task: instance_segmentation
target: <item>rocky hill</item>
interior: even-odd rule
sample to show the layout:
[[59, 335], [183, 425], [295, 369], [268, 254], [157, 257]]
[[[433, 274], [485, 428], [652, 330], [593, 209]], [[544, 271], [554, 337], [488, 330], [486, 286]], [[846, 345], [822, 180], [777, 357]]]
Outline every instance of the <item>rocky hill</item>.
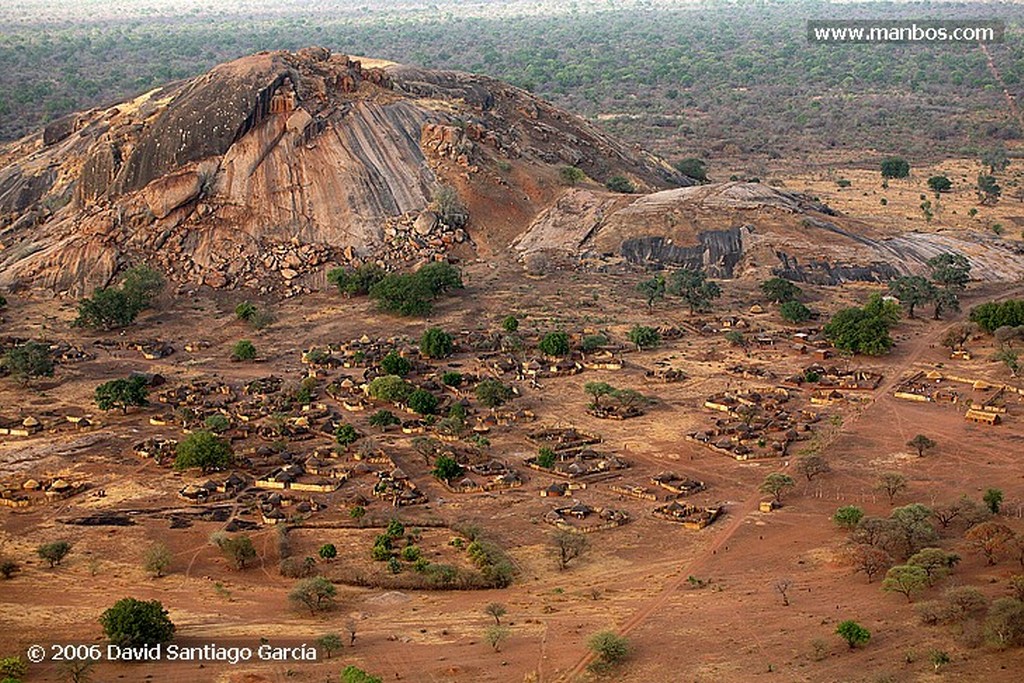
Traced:
[[639, 150], [627, 149], [591, 125], [505, 83], [464, 73], [430, 71], [334, 54], [320, 47], [298, 51], [262, 53], [221, 65], [204, 76], [154, 90], [123, 104], [64, 117], [34, 135], [0, 149], [0, 288], [43, 287], [75, 294], [106, 284], [119, 269], [142, 260], [158, 266], [180, 283], [216, 287], [248, 286], [286, 295], [320, 285], [327, 265], [375, 260], [415, 263], [447, 251], [465, 255], [502, 249], [563, 191], [556, 179], [560, 167], [574, 165], [597, 183], [622, 174], [646, 192], [690, 183], [663, 162]]

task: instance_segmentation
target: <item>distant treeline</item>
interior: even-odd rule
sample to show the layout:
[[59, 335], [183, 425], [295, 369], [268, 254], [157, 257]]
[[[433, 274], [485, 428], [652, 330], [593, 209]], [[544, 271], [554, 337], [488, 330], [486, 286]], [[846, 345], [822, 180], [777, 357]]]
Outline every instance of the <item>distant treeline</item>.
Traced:
[[444, 3], [431, 15], [420, 2], [411, 15], [367, 8], [330, 12], [331, 3], [318, 3], [311, 9], [283, 0], [275, 6], [231, 12], [194, 9], [174, 20], [162, 15], [91, 21], [32, 24], [22, 15], [0, 35], [0, 138], [11, 140], [68, 111], [111, 103], [169, 81], [196, 75], [223, 61], [259, 50], [324, 45], [335, 50], [432, 67], [473, 71], [508, 80], [573, 111], [595, 119], [608, 130], [672, 156], [746, 155], [768, 159], [833, 148], [876, 149], [917, 156], [964, 152], [1021, 136], [1019, 125], [1008, 116], [1003, 96], [977, 45], [825, 45], [806, 42], [805, 21], [812, 18], [1002, 18], [1008, 21], [1007, 42], [990, 48], [1007, 86], [1024, 100], [1024, 45], [1018, 6], [994, 4], [890, 4], [828, 5], [818, 2], [683, 5], [668, 9], [644, 3], [597, 12], [591, 2], [578, 12], [555, 14], [538, 5], [533, 15], [513, 13], [496, 19], [480, 16], [480, 6]]

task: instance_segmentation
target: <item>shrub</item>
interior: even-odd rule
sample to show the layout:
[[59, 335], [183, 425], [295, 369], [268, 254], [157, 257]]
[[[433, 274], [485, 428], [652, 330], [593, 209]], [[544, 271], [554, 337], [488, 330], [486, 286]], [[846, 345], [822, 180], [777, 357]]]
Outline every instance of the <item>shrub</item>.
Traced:
[[103, 613], [99, 620], [108, 639], [112, 644], [124, 647], [137, 647], [165, 643], [173, 638], [175, 627], [162, 603], [156, 600], [142, 601], [132, 598], [125, 598], [118, 601]]
[[447, 386], [458, 387], [463, 383], [464, 379], [463, 375], [456, 371], [447, 371], [442, 375], [441, 382]]
[[904, 159], [895, 156], [884, 158], [880, 165], [882, 177], [886, 179], [894, 179], [905, 178], [909, 176], [910, 168], [909, 163]]
[[239, 361], [247, 361], [255, 359], [257, 355], [256, 348], [250, 340], [239, 340], [233, 347], [231, 355], [232, 360]]
[[356, 442], [361, 436], [354, 426], [346, 423], [338, 426], [335, 431], [334, 434], [336, 441], [340, 446], [346, 447]]
[[249, 562], [257, 558], [257, 554], [255, 548], [249, 536], [245, 535], [238, 536], [226, 536], [217, 538], [216, 543], [224, 556], [235, 569], [241, 570], [246, 568]]
[[629, 645], [628, 640], [612, 631], [601, 631], [591, 636], [587, 642], [587, 646], [597, 657], [599, 662], [608, 666], [619, 664], [629, 656]]
[[244, 322], [250, 322], [257, 312], [257, 307], [249, 301], [245, 301], [240, 303], [235, 307], [234, 312], [237, 319]]
[[581, 342], [581, 349], [585, 352], [591, 352], [609, 343], [608, 337], [602, 334], [594, 334], [584, 336]]
[[691, 157], [679, 160], [673, 163], [674, 168], [684, 175], [689, 177], [701, 183], [708, 182], [706, 162], [697, 158]]
[[517, 317], [513, 315], [509, 315], [502, 320], [502, 329], [506, 332], [510, 334], [515, 332], [519, 329], [520, 323]]
[[230, 422], [227, 417], [220, 413], [216, 413], [205, 418], [204, 423], [204, 427], [212, 432], [219, 434], [227, 431], [230, 427]]
[[327, 611], [334, 607], [337, 590], [333, 583], [323, 577], [319, 576], [301, 580], [292, 590], [289, 594], [289, 600], [298, 606], [302, 606], [310, 610], [310, 614]]
[[871, 635], [868, 630], [853, 620], [847, 620], [840, 623], [837, 627], [835, 633], [848, 643], [850, 650], [869, 642]]
[[71, 551], [71, 543], [65, 540], [60, 540], [39, 545], [37, 549], [37, 553], [40, 558], [47, 561], [50, 567], [52, 568], [60, 564], [65, 556]]
[[839, 507], [833, 517], [833, 521], [839, 526], [845, 529], [850, 530], [855, 529], [864, 516], [864, 512], [860, 507], [851, 505]]
[[801, 302], [797, 301], [788, 301], [780, 305], [779, 309], [780, 315], [784, 320], [791, 323], [798, 324], [807, 321], [811, 316], [811, 310]]
[[574, 166], [563, 166], [559, 171], [559, 176], [562, 183], [568, 186], [574, 186], [585, 180], [586, 174], [580, 169]]
[[631, 329], [628, 335], [629, 341], [636, 345], [638, 350], [642, 350], [655, 347], [660, 341], [660, 334], [655, 328], [639, 325], [634, 325]]
[[172, 560], [172, 556], [170, 551], [167, 546], [161, 543], [155, 543], [147, 549], [143, 563], [143, 569], [157, 577], [161, 577], [171, 564]]
[[399, 418], [390, 411], [388, 410], [378, 410], [370, 416], [369, 423], [371, 426], [383, 429], [389, 426], [399, 424], [400, 422]]
[[373, 285], [385, 277], [386, 273], [375, 263], [365, 263], [354, 270], [338, 267], [327, 272], [327, 282], [336, 286], [340, 293], [351, 296], [368, 294]]
[[326, 543], [321, 546], [318, 551], [318, 554], [322, 559], [329, 560], [333, 559], [337, 557], [337, 549], [335, 545], [330, 543]]
[[514, 392], [512, 388], [504, 384], [496, 379], [488, 378], [481, 381], [476, 387], [475, 394], [478, 400], [485, 406], [491, 408], [495, 408], [514, 398]]
[[605, 184], [608, 189], [614, 192], [620, 193], [631, 194], [636, 192], [636, 186], [629, 179], [622, 175], [614, 175], [608, 179], [608, 180]]

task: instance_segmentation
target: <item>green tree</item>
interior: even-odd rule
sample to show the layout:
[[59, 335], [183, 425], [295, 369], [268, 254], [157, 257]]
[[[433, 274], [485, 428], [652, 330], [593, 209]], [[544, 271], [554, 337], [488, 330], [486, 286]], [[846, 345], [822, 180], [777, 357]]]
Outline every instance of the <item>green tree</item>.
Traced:
[[999, 556], [1003, 554], [1014, 540], [1015, 536], [1012, 530], [1005, 525], [991, 521], [986, 521], [969, 528], [965, 534], [965, 538], [972, 547], [984, 555], [988, 565], [995, 565]]
[[570, 351], [569, 335], [562, 331], [548, 332], [542, 339], [539, 344], [540, 351], [546, 355], [551, 356], [563, 357], [568, 355]]
[[981, 155], [981, 161], [982, 165], [987, 166], [991, 175], [1003, 171], [1009, 166], [1010, 162], [1005, 145], [1001, 143], [991, 148], [983, 151]]
[[400, 422], [399, 418], [390, 411], [381, 409], [377, 411], [370, 416], [369, 420], [369, 424], [382, 430], [389, 426], [399, 424]]
[[102, 288], [94, 291], [93, 296], [80, 301], [78, 307], [78, 316], [74, 322], [73, 326], [106, 331], [124, 328], [131, 324], [136, 318], [141, 309], [138, 302], [121, 289], [111, 288]]
[[658, 275], [637, 283], [637, 290], [645, 300], [649, 310], [652, 310], [655, 301], [665, 299], [666, 289], [665, 277]]
[[660, 342], [660, 334], [657, 329], [648, 326], [638, 325], [634, 325], [630, 330], [628, 334], [629, 341], [637, 347], [637, 351], [656, 347]]
[[502, 321], [501, 326], [504, 331], [510, 334], [514, 333], [519, 330], [520, 323], [517, 317], [513, 315], [508, 315]]
[[936, 285], [934, 317], [938, 320], [943, 310], [959, 311], [959, 293], [965, 290], [970, 280], [971, 263], [962, 255], [947, 252], [932, 257], [926, 262], [931, 272], [931, 280]]
[[560, 180], [564, 185], [571, 186], [575, 186], [586, 179], [586, 174], [580, 169], [574, 166], [567, 165], [560, 168], [559, 173]]
[[890, 281], [888, 285], [890, 294], [898, 299], [902, 305], [907, 308], [909, 318], [914, 318], [914, 310], [916, 306], [925, 304], [934, 300], [936, 293], [934, 285], [922, 276], [916, 275], [914, 276], [900, 276]]
[[928, 178], [927, 183], [929, 188], [938, 195], [949, 191], [952, 187], [952, 183], [948, 177], [944, 175], [936, 175]]
[[54, 362], [48, 345], [39, 342], [29, 341], [11, 348], [3, 355], [3, 364], [14, 378], [24, 385], [31, 379], [42, 376], [54, 376]]
[[249, 340], [240, 340], [233, 346], [231, 356], [232, 360], [237, 361], [249, 361], [255, 359], [257, 355], [257, 351], [253, 343]]
[[256, 559], [257, 553], [250, 537], [246, 535], [239, 535], [237, 536], [226, 536], [217, 538], [216, 542], [223, 555], [236, 570], [244, 570], [252, 560]]
[[853, 620], [845, 620], [838, 625], [835, 633], [841, 637], [848, 645], [850, 649], [854, 649], [859, 646], [866, 645], [872, 636], [868, 630]]
[[353, 665], [349, 665], [341, 672], [341, 683], [382, 683], [382, 677], [374, 676]]
[[702, 183], [708, 182], [707, 171], [707, 163], [700, 159], [691, 157], [679, 160], [673, 163], [674, 168], [684, 175]]
[[125, 647], [134, 647], [149, 646], [168, 642], [173, 638], [175, 627], [162, 603], [156, 600], [143, 601], [132, 598], [123, 598], [105, 611], [99, 619], [108, 640], [115, 645]]
[[367, 393], [373, 399], [398, 403], [404, 402], [415, 389], [410, 384], [397, 375], [385, 375], [373, 379], [367, 386]]
[[908, 178], [910, 171], [910, 165], [905, 159], [893, 156], [883, 159], [880, 166], [882, 177], [885, 179], [897, 179]]
[[325, 543], [318, 549], [318, 555], [325, 560], [334, 560], [337, 556], [337, 549], [335, 545], [330, 543]]
[[772, 303], [781, 304], [799, 299], [802, 294], [802, 290], [796, 285], [790, 281], [779, 277], [774, 277], [760, 283], [759, 287], [766, 298]]
[[465, 226], [469, 218], [468, 210], [460, 198], [456, 189], [449, 185], [439, 185], [433, 190], [431, 206], [443, 223], [453, 228], [460, 228]]
[[628, 194], [636, 193], [636, 187], [632, 181], [622, 175], [614, 175], [608, 179], [608, 180], [605, 184], [608, 189], [614, 192]]
[[927, 547], [916, 552], [908, 558], [907, 565], [920, 567], [926, 572], [928, 585], [932, 585], [937, 581], [947, 576], [961, 559], [958, 554], [935, 547]]
[[407, 317], [422, 317], [430, 314], [433, 307], [432, 301], [436, 296], [427, 282], [413, 274], [388, 274], [380, 280], [372, 285], [369, 291], [370, 298], [377, 302], [378, 307], [383, 311]]
[[708, 280], [705, 274], [701, 271], [686, 269], [676, 271], [670, 276], [667, 288], [668, 293], [682, 298], [687, 304], [691, 314], [700, 312], [705, 313], [711, 310], [712, 302], [721, 296], [721, 289], [718, 284]]
[[559, 570], [565, 570], [571, 562], [583, 556], [589, 548], [589, 540], [582, 534], [558, 529], [552, 537], [552, 546]]
[[935, 447], [937, 443], [923, 434], [919, 434], [906, 443], [910, 447], [917, 451], [919, 457], [923, 457], [925, 451]]
[[592, 397], [592, 406], [596, 407], [600, 407], [600, 399], [605, 396], [613, 395], [616, 391], [613, 386], [605, 382], [587, 382], [584, 386], [584, 391]]
[[3, 676], [2, 682], [5, 683], [9, 680], [18, 679], [28, 674], [28, 665], [18, 656], [0, 657], [0, 676]]
[[767, 474], [759, 489], [761, 492], [772, 496], [777, 502], [781, 502], [784, 493], [795, 486], [795, 482], [792, 477], [784, 473], [778, 472]]
[[420, 415], [433, 415], [437, 410], [439, 401], [435, 395], [424, 389], [416, 389], [409, 397], [407, 403], [409, 408]]
[[420, 351], [429, 358], [436, 359], [446, 358], [452, 354], [454, 347], [454, 343], [452, 335], [437, 327], [432, 327], [425, 331], [422, 336], [420, 342]]
[[839, 526], [845, 529], [850, 530], [855, 529], [864, 516], [864, 511], [860, 507], [851, 505], [839, 507], [833, 517], [833, 521]]
[[413, 277], [422, 282], [430, 293], [434, 297], [452, 290], [465, 288], [459, 269], [447, 262], [431, 262], [423, 266], [413, 273]]
[[295, 585], [289, 595], [289, 600], [297, 606], [301, 606], [309, 610], [311, 615], [329, 610], [334, 607], [337, 590], [333, 583], [324, 577], [317, 576], [301, 580]]
[[400, 355], [397, 351], [393, 349], [381, 359], [381, 369], [388, 375], [392, 375], [400, 377], [404, 377], [410, 373], [412, 369], [412, 363], [406, 358]]
[[868, 355], [882, 355], [888, 352], [894, 344], [889, 332], [899, 314], [895, 303], [882, 301], [878, 294], [872, 296], [863, 308], [852, 307], [838, 311], [824, 327], [823, 332], [826, 338], [839, 350], [851, 353], [862, 353]]
[[914, 596], [929, 585], [928, 575], [923, 567], [908, 564], [894, 566], [889, 569], [882, 583], [882, 589], [886, 592], [894, 592], [902, 594], [906, 597], [908, 602], [912, 602]]
[[176, 448], [175, 469], [182, 470], [197, 467], [201, 469], [204, 473], [229, 466], [233, 460], [233, 453], [230, 443], [225, 439], [217, 436], [209, 431], [200, 430], [194, 432], [178, 443]]
[[144, 265], [140, 265], [127, 270], [121, 280], [121, 288], [132, 304], [140, 311], [150, 307], [153, 299], [157, 297], [165, 285], [165, 279], [159, 271]]
[[988, 488], [983, 497], [983, 501], [993, 515], [998, 514], [1000, 510], [1001, 503], [1003, 502], [1004, 496], [1002, 490], [994, 488]]
[[335, 439], [338, 444], [343, 447], [349, 446], [357, 441], [361, 436], [354, 426], [348, 423], [344, 423], [337, 426], [334, 433]]
[[479, 382], [475, 390], [475, 394], [478, 401], [484, 406], [492, 409], [502, 405], [513, 398], [515, 394], [512, 388], [504, 384], [496, 379], [488, 378]]
[[157, 577], [161, 577], [170, 566], [172, 561], [172, 555], [167, 546], [162, 543], [154, 543], [145, 552], [143, 563], [143, 569]]
[[553, 467], [556, 461], [556, 454], [550, 447], [541, 447], [538, 452], [538, 454], [535, 459], [537, 465], [542, 468], [549, 469]]
[[1014, 598], [1005, 597], [994, 600], [990, 607], [984, 623], [984, 632], [989, 641], [1000, 647], [1024, 645], [1024, 602]]
[[447, 483], [463, 474], [466, 470], [452, 456], [446, 455], [442, 455], [436, 459], [432, 474], [437, 478]]
[[56, 541], [43, 544], [37, 547], [37, 553], [40, 558], [48, 562], [50, 569], [60, 564], [64, 558], [71, 550], [71, 543], [65, 540]]
[[811, 317], [812, 313], [810, 309], [800, 301], [786, 301], [780, 305], [779, 310], [780, 316], [787, 322], [794, 324], [799, 324], [807, 321]]
[[328, 659], [330, 659], [333, 652], [340, 651], [343, 647], [343, 641], [340, 635], [336, 633], [330, 633], [324, 635], [317, 639], [316, 643], [319, 648], [324, 651]]

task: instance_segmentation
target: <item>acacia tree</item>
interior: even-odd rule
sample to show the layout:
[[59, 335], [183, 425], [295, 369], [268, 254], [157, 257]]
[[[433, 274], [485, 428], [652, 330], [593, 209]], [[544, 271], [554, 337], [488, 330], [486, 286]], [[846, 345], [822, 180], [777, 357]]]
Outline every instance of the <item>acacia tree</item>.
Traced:
[[858, 544], [849, 551], [849, 557], [855, 568], [855, 573], [864, 573], [869, 583], [873, 582], [873, 577], [892, 565], [893, 561], [892, 557], [884, 551], [869, 544]]
[[902, 305], [906, 307], [909, 318], [914, 318], [915, 307], [932, 301], [935, 297], [935, 286], [923, 276], [914, 275], [912, 276], [900, 276], [890, 281], [888, 285], [890, 293], [898, 299]]
[[581, 534], [571, 532], [563, 530], [559, 530], [552, 537], [552, 543], [559, 570], [565, 570], [571, 562], [579, 558], [585, 554], [589, 547], [589, 543], [587, 538]]
[[301, 580], [297, 583], [289, 594], [289, 599], [298, 606], [302, 606], [309, 610], [311, 615], [332, 609], [334, 606], [337, 589], [329, 580], [320, 576]]
[[875, 489], [886, 494], [891, 505], [893, 503], [896, 496], [907, 489], [908, 485], [906, 477], [899, 473], [893, 472], [888, 472], [880, 474]]
[[910, 447], [917, 451], [919, 457], [923, 457], [925, 451], [935, 447], [937, 445], [935, 441], [922, 434], [918, 434], [906, 443]]
[[787, 491], [795, 486], [795, 482], [789, 475], [779, 472], [775, 472], [767, 475], [759, 488], [760, 492], [773, 496], [775, 501], [781, 503], [783, 494]]
[[496, 626], [502, 626], [500, 621], [501, 617], [507, 614], [507, 609], [503, 604], [495, 602], [487, 605], [484, 609], [484, 613], [494, 618]]
[[665, 277], [661, 275], [657, 275], [641, 282], [636, 287], [637, 290], [646, 301], [648, 310], [652, 310], [655, 301], [665, 299], [666, 289]]
[[909, 565], [898, 565], [890, 568], [882, 582], [882, 591], [900, 593], [906, 597], [908, 602], [912, 602], [914, 596], [925, 588], [929, 583], [928, 573], [921, 566]]
[[673, 273], [670, 277], [667, 290], [670, 294], [681, 297], [687, 304], [691, 314], [710, 311], [713, 301], [721, 296], [721, 287], [716, 283], [708, 280], [706, 274], [702, 271], [683, 269]]
[[1005, 525], [997, 522], [990, 521], [981, 523], [968, 530], [965, 534], [965, 538], [973, 548], [982, 553], [985, 557], [988, 565], [995, 565], [999, 556], [1006, 551], [1014, 537], [1013, 531]]
[[796, 469], [798, 473], [806, 477], [808, 482], [812, 481], [814, 477], [823, 474], [829, 473], [831, 469], [830, 465], [824, 457], [814, 454], [811, 454], [800, 457], [796, 464]]

